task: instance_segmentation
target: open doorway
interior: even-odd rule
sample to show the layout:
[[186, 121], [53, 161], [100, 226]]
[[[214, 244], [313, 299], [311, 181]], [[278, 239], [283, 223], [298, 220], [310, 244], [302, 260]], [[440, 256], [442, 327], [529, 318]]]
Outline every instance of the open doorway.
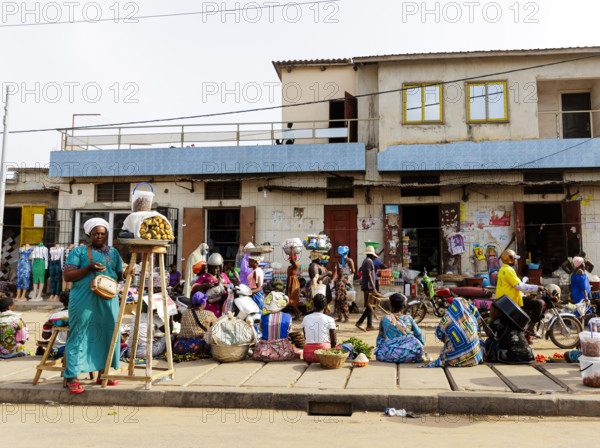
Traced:
[[[345, 102], [342, 100], [334, 100], [329, 102], [329, 120], [344, 120], [345, 116]], [[345, 125], [345, 121], [329, 121], [329, 128], [343, 128]], [[336, 138], [329, 138], [329, 143], [342, 143], [346, 142], [346, 138], [340, 137]]]
[[[566, 113], [562, 114], [563, 134], [563, 139], [578, 138], [591, 138], [590, 113], [580, 112], [582, 113]], [[578, 93], [565, 93], [561, 94], [562, 111], [582, 111], [591, 110], [591, 98], [589, 92], [582, 92]]]
[[226, 263], [235, 263], [235, 258], [238, 251], [240, 240], [240, 209], [212, 209], [206, 211], [207, 217], [207, 241], [209, 245], [211, 253], [217, 252], [221, 255]]
[[549, 275], [555, 270], [560, 267], [561, 263], [566, 259], [566, 247], [565, 234], [563, 226], [563, 216], [561, 203], [525, 204], [524, 205], [525, 239], [525, 257], [531, 256], [532, 263], [539, 264], [543, 270], [542, 275]]
[[439, 272], [440, 264], [440, 213], [438, 205], [404, 205], [402, 208], [402, 228], [405, 234], [409, 239], [408, 247], [410, 254], [410, 268], [416, 270], [422, 271], [425, 267], [428, 272], [436, 274]]

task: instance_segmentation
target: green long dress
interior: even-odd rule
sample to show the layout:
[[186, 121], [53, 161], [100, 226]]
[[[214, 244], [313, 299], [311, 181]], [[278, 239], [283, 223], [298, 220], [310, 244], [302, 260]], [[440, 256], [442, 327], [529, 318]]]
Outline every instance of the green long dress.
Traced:
[[[69, 304], [69, 332], [65, 350], [67, 366], [63, 376], [67, 378], [73, 378], [82, 373], [98, 371], [104, 369], [119, 309], [118, 297], [109, 300], [105, 300], [91, 291], [90, 284], [94, 275], [91, 271], [78, 281], [74, 282], [71, 290]], [[117, 280], [117, 273], [123, 271], [122, 260], [117, 250], [112, 247], [105, 246], [100, 250], [92, 248], [92, 255], [94, 263], [101, 263], [107, 268], [102, 274]], [[65, 263], [65, 267], [71, 266], [77, 269], [89, 265], [87, 246], [79, 246], [71, 250]], [[117, 344], [113, 355], [112, 366], [116, 370], [119, 366], [119, 345]]]

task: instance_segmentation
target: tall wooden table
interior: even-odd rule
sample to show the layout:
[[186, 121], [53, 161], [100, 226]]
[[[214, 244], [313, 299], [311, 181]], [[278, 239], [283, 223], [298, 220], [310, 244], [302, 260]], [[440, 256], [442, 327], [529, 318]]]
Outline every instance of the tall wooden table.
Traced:
[[[145, 389], [149, 390], [153, 381], [166, 376], [174, 377], [174, 370], [170, 332], [170, 326], [167, 308], [167, 287], [165, 277], [165, 268], [164, 257], [168, 243], [162, 243], [147, 241], [151, 244], [136, 243], [132, 241], [127, 243], [130, 247], [131, 257], [116, 323], [102, 379], [102, 387], [107, 387], [108, 380], [131, 381], [145, 381]], [[137, 295], [136, 313], [134, 318], [135, 326], [131, 348], [130, 359], [127, 372], [122, 374], [116, 372], [110, 373], [111, 364], [117, 344], [120, 340], [120, 329], [124, 313], [128, 291], [131, 285], [138, 254], [141, 254], [141, 263], [140, 283]], [[153, 367], [152, 349], [153, 345], [153, 310], [154, 280], [153, 276], [154, 270], [154, 254], [158, 254], [161, 291], [164, 314], [167, 367]], [[135, 365], [138, 342], [147, 269], [149, 263], [148, 307], [147, 334], [146, 365]], [[145, 375], [135, 375], [135, 369], [145, 369]], [[153, 370], [159, 371], [153, 374]]]

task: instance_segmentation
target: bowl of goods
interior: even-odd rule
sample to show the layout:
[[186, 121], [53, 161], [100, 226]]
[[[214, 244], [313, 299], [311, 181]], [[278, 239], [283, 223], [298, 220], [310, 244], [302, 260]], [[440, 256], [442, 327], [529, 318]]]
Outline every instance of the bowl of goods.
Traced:
[[168, 240], [170, 241], [175, 239], [170, 225], [168, 221], [159, 216], [144, 219], [140, 226], [139, 234], [142, 239], [149, 240]]
[[353, 366], [356, 367], [364, 367], [368, 364], [369, 360], [368, 359], [364, 353], [360, 353], [353, 362]]
[[348, 357], [349, 353], [345, 350], [337, 349], [319, 349], [314, 352], [322, 368], [329, 369], [334, 369], [341, 368], [344, 363]]

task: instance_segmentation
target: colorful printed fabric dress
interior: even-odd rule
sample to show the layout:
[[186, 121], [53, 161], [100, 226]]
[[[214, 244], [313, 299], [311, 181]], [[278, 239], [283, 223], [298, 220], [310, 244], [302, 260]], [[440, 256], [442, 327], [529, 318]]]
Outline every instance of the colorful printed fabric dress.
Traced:
[[24, 345], [28, 338], [28, 328], [22, 319], [20, 314], [15, 313], [12, 311], [7, 311], [0, 314], [0, 359], [6, 359], [21, 356], [26, 356], [30, 354], [26, 349]]
[[464, 299], [460, 298], [454, 298], [441, 321], [436, 330], [436, 337], [444, 343], [442, 350], [438, 359], [425, 367], [432, 367], [453, 366], [458, 367], [471, 366], [475, 366], [483, 361], [483, 352], [480, 345], [479, 331], [478, 327], [479, 313], [477, 309], [474, 305], [465, 303]]
[[422, 332], [410, 315], [403, 315], [397, 316], [388, 314], [381, 318], [379, 326], [379, 334], [376, 343], [375, 353], [377, 361], [388, 362], [402, 363], [409, 362], [421, 362], [423, 358], [423, 348], [425, 343]]
[[31, 252], [33, 251], [33, 247], [26, 250], [24, 249], [19, 249], [19, 261], [17, 267], [17, 284], [16, 288], [22, 290], [28, 290], [30, 286], [30, 283], [32, 267], [30, 259]]

